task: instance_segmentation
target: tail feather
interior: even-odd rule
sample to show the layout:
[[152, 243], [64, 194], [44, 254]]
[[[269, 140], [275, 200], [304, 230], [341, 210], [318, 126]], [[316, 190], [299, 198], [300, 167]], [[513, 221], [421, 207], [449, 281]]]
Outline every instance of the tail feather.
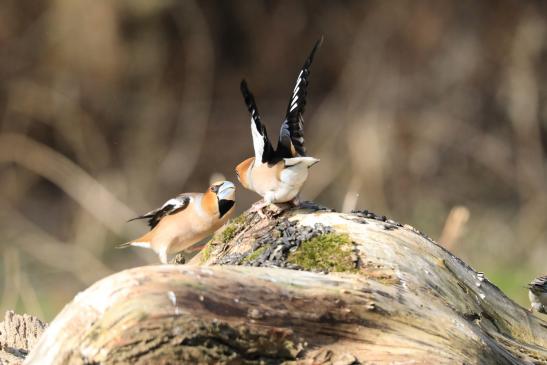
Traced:
[[121, 249], [133, 246], [134, 247], [150, 248], [150, 244], [149, 242], [141, 241], [128, 241], [130, 242], [123, 243], [119, 245], [116, 246], [117, 249]]
[[294, 166], [299, 164], [302, 163], [309, 167], [313, 166], [315, 164], [320, 161], [319, 159], [311, 157], [296, 157], [292, 158], [284, 158], [285, 166]]
[[117, 249], [121, 249], [126, 248], [132, 246], [132, 241], [124, 243], [123, 243], [116, 246], [114, 247]]

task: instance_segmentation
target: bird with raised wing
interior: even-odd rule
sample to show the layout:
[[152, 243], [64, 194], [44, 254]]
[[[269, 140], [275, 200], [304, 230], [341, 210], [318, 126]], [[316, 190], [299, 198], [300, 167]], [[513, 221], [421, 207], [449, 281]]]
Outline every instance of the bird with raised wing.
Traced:
[[299, 73], [296, 83], [290, 97], [285, 119], [281, 126], [277, 147], [274, 149], [268, 137], [266, 129], [262, 122], [253, 96], [245, 80], [241, 81], [241, 90], [246, 104], [251, 115], [251, 129], [255, 156], [245, 160], [236, 167], [236, 172], [239, 180], [244, 187], [257, 193], [264, 198], [264, 204], [289, 202], [298, 205], [298, 196], [301, 189], [308, 176], [308, 169], [320, 160], [307, 156], [304, 144], [304, 124], [303, 115], [305, 107], [311, 65], [316, 51], [323, 40], [317, 41]]
[[529, 294], [529, 298], [531, 302], [531, 306], [530, 310], [535, 310], [541, 313], [547, 314], [547, 275], [545, 275], [535, 279], [530, 283], [528, 284]]
[[169, 200], [159, 208], [132, 219], [130, 221], [138, 219], [147, 219], [151, 230], [141, 237], [118, 246], [120, 248], [132, 246], [152, 249], [158, 254], [161, 262], [166, 264], [168, 255], [182, 251], [210, 235], [224, 224], [234, 211], [235, 201], [235, 187], [233, 183], [228, 181], [213, 183], [205, 193], [183, 193]]

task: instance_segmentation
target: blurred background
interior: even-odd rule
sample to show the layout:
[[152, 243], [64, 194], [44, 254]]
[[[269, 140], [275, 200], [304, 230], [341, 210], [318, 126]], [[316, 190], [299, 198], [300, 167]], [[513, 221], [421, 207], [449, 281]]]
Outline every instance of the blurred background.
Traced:
[[[0, 313], [12, 308], [49, 320], [79, 291], [115, 271], [158, 261], [155, 255], [141, 249], [114, 250], [114, 246], [147, 231], [144, 222], [125, 223], [129, 218], [156, 207], [180, 192], [205, 191], [213, 172], [235, 181], [234, 165], [253, 154], [248, 115], [238, 88], [241, 77], [247, 78], [271, 137], [275, 141], [295, 79], [313, 44], [322, 34], [326, 37], [313, 63], [305, 121], [308, 153], [322, 160], [314, 168], [301, 196], [338, 210], [367, 209], [421, 229], [480, 271], [521, 305], [528, 306], [526, 283], [547, 270], [547, 3], [536, 1], [291, 1], [1, 0], [0, 15]], [[240, 187], [237, 193], [239, 213], [260, 197]]]

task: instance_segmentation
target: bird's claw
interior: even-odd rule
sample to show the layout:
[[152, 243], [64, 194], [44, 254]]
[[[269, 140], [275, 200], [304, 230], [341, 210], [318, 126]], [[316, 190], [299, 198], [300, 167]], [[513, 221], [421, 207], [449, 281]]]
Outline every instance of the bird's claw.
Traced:
[[263, 211], [263, 210], [269, 203], [263, 200], [261, 200], [253, 204], [249, 210], [249, 213], [257, 213], [262, 219], [266, 218], [266, 216]]
[[296, 205], [292, 201], [285, 203], [271, 203], [261, 200], [255, 203], [254, 203], [249, 212], [256, 213], [263, 219], [267, 218], [270, 219], [280, 215], [286, 210], [291, 208]]

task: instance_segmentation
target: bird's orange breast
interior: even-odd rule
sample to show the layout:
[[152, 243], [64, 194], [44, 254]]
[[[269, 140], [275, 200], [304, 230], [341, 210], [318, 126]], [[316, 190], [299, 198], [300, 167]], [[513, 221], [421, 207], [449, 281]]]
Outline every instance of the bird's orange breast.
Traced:
[[265, 192], [277, 189], [281, 183], [280, 178], [281, 173], [284, 167], [283, 160], [274, 165], [262, 164], [254, 165], [251, 172], [252, 186], [253, 190], [262, 195], [266, 193]]

